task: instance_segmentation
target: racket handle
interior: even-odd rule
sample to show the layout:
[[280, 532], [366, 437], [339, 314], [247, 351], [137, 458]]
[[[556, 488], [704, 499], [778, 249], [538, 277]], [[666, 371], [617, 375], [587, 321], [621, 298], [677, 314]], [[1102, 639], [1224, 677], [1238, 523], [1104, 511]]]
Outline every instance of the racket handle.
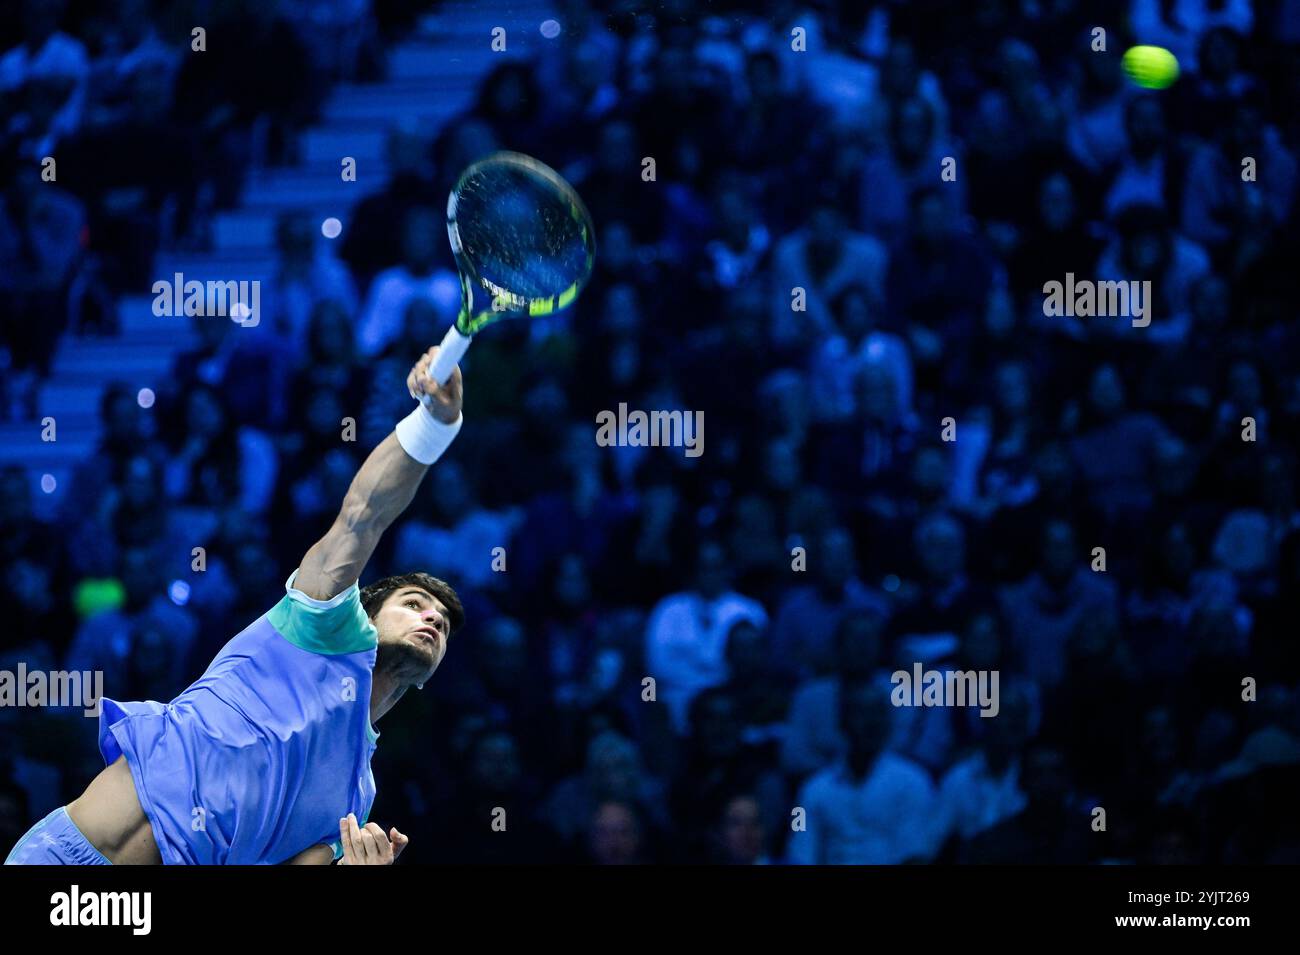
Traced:
[[429, 370], [429, 376], [440, 385], [445, 384], [450, 378], [455, 367], [470, 345], [472, 337], [463, 335], [454, 325], [449, 328], [440, 345], [440, 350]]

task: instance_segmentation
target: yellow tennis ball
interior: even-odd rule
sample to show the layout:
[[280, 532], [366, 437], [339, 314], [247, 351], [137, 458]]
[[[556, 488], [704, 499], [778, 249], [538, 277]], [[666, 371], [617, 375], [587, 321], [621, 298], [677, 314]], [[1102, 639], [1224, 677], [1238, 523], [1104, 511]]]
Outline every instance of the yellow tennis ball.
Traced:
[[1178, 79], [1179, 69], [1177, 58], [1168, 50], [1159, 46], [1139, 45], [1131, 48], [1123, 54], [1122, 65], [1130, 79], [1138, 86], [1149, 89], [1166, 89]]

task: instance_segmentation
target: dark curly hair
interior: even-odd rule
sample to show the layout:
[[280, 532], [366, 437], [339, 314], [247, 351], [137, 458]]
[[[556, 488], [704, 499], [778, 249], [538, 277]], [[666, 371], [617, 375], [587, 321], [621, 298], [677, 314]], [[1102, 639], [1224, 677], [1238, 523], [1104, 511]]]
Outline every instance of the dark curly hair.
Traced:
[[464, 608], [454, 589], [447, 582], [422, 572], [415, 572], [381, 578], [360, 590], [362, 606], [369, 618], [373, 619], [391, 594], [403, 588], [414, 587], [424, 590], [436, 598], [447, 608], [451, 633], [457, 632], [465, 622]]

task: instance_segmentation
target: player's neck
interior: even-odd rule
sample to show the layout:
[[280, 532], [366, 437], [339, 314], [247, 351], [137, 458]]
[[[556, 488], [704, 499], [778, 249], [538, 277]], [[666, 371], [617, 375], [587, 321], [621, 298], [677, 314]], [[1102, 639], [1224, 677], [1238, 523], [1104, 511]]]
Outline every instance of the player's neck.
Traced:
[[370, 702], [370, 719], [372, 726], [389, 711], [409, 688], [410, 684], [384, 669], [377, 666], [373, 674]]

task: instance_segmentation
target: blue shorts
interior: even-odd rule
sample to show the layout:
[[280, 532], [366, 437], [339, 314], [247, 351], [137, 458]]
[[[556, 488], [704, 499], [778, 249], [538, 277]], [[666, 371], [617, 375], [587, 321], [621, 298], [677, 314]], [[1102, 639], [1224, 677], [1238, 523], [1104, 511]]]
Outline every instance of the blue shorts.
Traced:
[[5, 860], [5, 865], [111, 865], [110, 861], [90, 844], [73, 822], [64, 807], [60, 807], [35, 824], [18, 842]]

